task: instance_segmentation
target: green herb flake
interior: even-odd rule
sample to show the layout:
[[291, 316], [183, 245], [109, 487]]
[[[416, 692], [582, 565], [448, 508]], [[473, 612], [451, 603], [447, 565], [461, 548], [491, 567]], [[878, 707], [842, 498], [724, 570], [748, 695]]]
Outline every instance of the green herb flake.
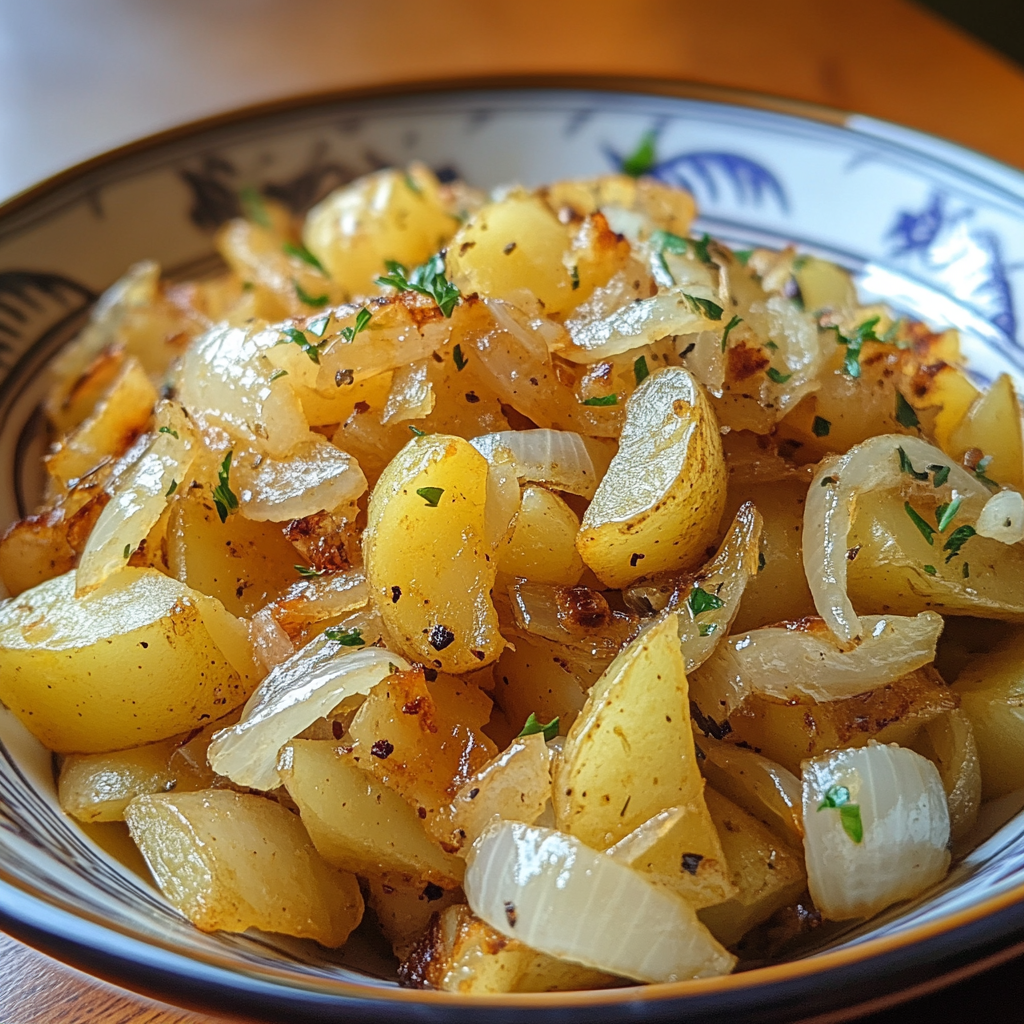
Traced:
[[417, 437], [422, 437], [426, 436], [426, 432], [420, 429], [415, 426], [410, 424], [408, 429]]
[[238, 498], [230, 488], [229, 479], [233, 450], [230, 450], [225, 457], [218, 472], [219, 484], [213, 491], [213, 498], [221, 523], [225, 522], [229, 513], [235, 511], [239, 506]]
[[306, 329], [318, 338], [322, 338], [325, 332], [331, 318], [331, 314], [327, 314], [310, 321], [307, 325]]
[[241, 287], [243, 292], [248, 292], [252, 291], [255, 287], [254, 282], [250, 281], [243, 281]]
[[754, 250], [736, 250], [732, 253], [740, 264], [746, 267], [753, 254]]
[[975, 528], [966, 524], [957, 528], [949, 537], [943, 547], [943, 551], [950, 552], [945, 560], [947, 564], [958, 554], [965, 543], [976, 534]]
[[765, 342], [764, 347], [773, 352], [778, 350], [778, 345], [774, 341], [769, 339], [769, 340]]
[[842, 826], [849, 838], [856, 843], [863, 842], [863, 827], [859, 805], [850, 803], [850, 793], [848, 788], [844, 786], [834, 785], [827, 790], [824, 798], [817, 808], [818, 812], [828, 809], [839, 809]]
[[674, 286], [676, 281], [672, 273], [662, 252], [655, 252], [653, 255], [653, 264], [654, 275], [659, 285], [668, 286]]
[[424, 487], [416, 490], [416, 494], [425, 500], [427, 505], [431, 507], [437, 507], [439, 501], [444, 492], [444, 488], [432, 487]]
[[686, 253], [688, 242], [684, 237], [664, 230], [658, 229], [651, 234], [650, 241], [651, 246], [658, 252], [669, 252], [675, 255], [682, 255]]
[[928, 564], [923, 566], [924, 572], [930, 575], [934, 576], [937, 574], [937, 570], [935, 566]]
[[123, 551], [123, 558], [127, 560], [130, 556], [131, 552], [131, 544], [126, 544]]
[[415, 194], [420, 195], [422, 194], [422, 189], [416, 182], [408, 171], [405, 171], [403, 177], [406, 187]]
[[292, 282], [295, 292], [299, 300], [306, 305], [316, 308], [320, 308], [326, 305], [330, 297], [326, 294], [315, 296], [311, 295], [304, 290], [298, 281], [293, 279]]
[[792, 373], [785, 374], [773, 367], [769, 367], [766, 371], [766, 375], [769, 379], [778, 384], [783, 384], [792, 378]]
[[304, 578], [316, 578], [322, 576], [326, 573], [326, 570], [318, 570], [312, 567], [295, 564], [293, 567], [298, 574]]
[[642, 355], [634, 361], [633, 368], [635, 381], [638, 386], [649, 376], [649, 370], [647, 364], [646, 357]]
[[579, 271], [578, 266], [574, 265], [570, 268], [571, 290], [578, 290], [580, 283]]
[[459, 289], [445, 278], [445, 260], [441, 254], [437, 254], [408, 274], [404, 265], [394, 260], [385, 260], [385, 267], [388, 273], [375, 279], [378, 285], [395, 288], [400, 291], [413, 291], [433, 299], [446, 318], [450, 318], [461, 297]]
[[354, 628], [347, 630], [337, 627], [333, 627], [324, 630], [324, 636], [331, 641], [337, 642], [346, 647], [358, 647], [365, 646], [365, 641], [362, 636], [362, 631], [358, 628]]
[[284, 369], [278, 369], [270, 376], [269, 381], [272, 382], [284, 376], [288, 376], [288, 371]]
[[453, 360], [457, 370], [461, 372], [464, 369], [468, 362], [467, 358], [462, 354], [461, 344], [455, 344], [453, 351]]
[[930, 465], [926, 468], [933, 474], [933, 486], [937, 488], [945, 484], [949, 476], [951, 467], [947, 465]]
[[179, 439], [179, 435], [177, 431], [168, 426], [161, 426], [158, 431], [160, 433], [167, 434], [175, 438], [175, 439]]
[[991, 491], [998, 491], [1000, 485], [986, 475], [988, 467], [992, 463], [993, 456], [989, 455], [982, 458], [976, 465], [973, 470], [974, 476], [980, 481]]
[[326, 276], [326, 271], [319, 259], [301, 243], [285, 242], [282, 247], [282, 251], [287, 255], [298, 259], [321, 272]]
[[834, 809], [842, 806], [848, 803], [850, 799], [850, 793], [848, 787], [837, 785], [832, 785], [826, 792], [822, 801], [817, 808], [819, 812], [825, 809]]
[[657, 132], [649, 129], [641, 138], [635, 150], [621, 161], [621, 172], [635, 178], [649, 173], [656, 165], [656, 154]]
[[914, 510], [909, 501], [905, 501], [904, 506], [907, 514], [929, 545], [934, 545], [934, 536], [935, 530]]
[[936, 515], [939, 532], [945, 532], [961, 507], [962, 501], [962, 497], [957, 497], [949, 504], [944, 503], [939, 506], [936, 511]]
[[915, 429], [920, 426], [920, 422], [916, 412], [900, 391], [897, 390], [896, 395], [895, 418], [898, 424], [909, 429]]
[[595, 406], [599, 407], [614, 406], [618, 404], [618, 398], [617, 394], [611, 394], [606, 396], [596, 396], [588, 398], [581, 403], [586, 406]]
[[686, 302], [691, 311], [698, 315], [704, 316], [707, 320], [720, 321], [722, 317], [723, 311], [722, 307], [718, 305], [711, 300], [683, 293], [682, 297]]
[[178, 482], [173, 478], [168, 489], [165, 493], [165, 497], [169, 497], [173, 495], [176, 490], [178, 486]]
[[537, 718], [535, 713], [531, 713], [528, 717], [519, 735], [518, 733], [519, 738], [541, 733], [545, 741], [549, 741], [553, 739], [558, 735], [559, 727], [559, 717], [556, 717], [546, 724], [541, 723]]
[[691, 242], [695, 256], [702, 262], [706, 264], [710, 264], [714, 262], [710, 255], [709, 246], [712, 240], [706, 232], [700, 240], [692, 240]]
[[734, 315], [724, 329], [721, 341], [721, 351], [725, 352], [729, 335], [734, 328], [744, 321], [740, 316]]
[[319, 364], [319, 348], [307, 338], [303, 331], [292, 327], [282, 329], [282, 337], [276, 344], [285, 344], [292, 343], [297, 345], [305, 352], [312, 362]]
[[900, 470], [918, 480], [923, 481], [928, 480], [928, 473], [915, 470], [910, 459], [906, 453], [902, 446], [898, 446], [897, 451], [899, 456]]
[[717, 623], [698, 623], [698, 632], [700, 637], [705, 637], [711, 635], [717, 630]]
[[364, 307], [357, 313], [354, 325], [343, 328], [339, 333], [346, 342], [351, 343], [358, 334], [367, 329], [373, 315]]
[[239, 190], [239, 199], [244, 218], [251, 222], [268, 229], [272, 227], [271, 220], [262, 195], [254, 186], [246, 186]]
[[969, 578], [970, 574], [969, 563], [965, 561], [962, 568], [962, 576], [964, 579]]
[[815, 436], [820, 437], [825, 437], [830, 434], [831, 426], [831, 422], [824, 418], [816, 415], [812, 424], [812, 431]]
[[699, 615], [705, 612], [719, 609], [723, 607], [724, 603], [718, 596], [707, 591], [696, 585], [692, 590], [687, 600], [688, 605], [693, 616]]

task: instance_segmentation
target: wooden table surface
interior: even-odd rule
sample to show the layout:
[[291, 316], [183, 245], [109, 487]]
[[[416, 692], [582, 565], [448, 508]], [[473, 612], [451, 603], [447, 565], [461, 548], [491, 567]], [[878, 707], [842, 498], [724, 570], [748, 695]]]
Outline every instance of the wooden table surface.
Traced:
[[[0, 196], [104, 148], [173, 123], [278, 95], [398, 79], [520, 72], [568, 72], [641, 75], [692, 80], [756, 90], [866, 113], [939, 134], [1024, 168], [1024, 71], [906, 0], [866, 0], [843, 4], [813, 0], [592, 0], [565, 2], [546, 0], [435, 0], [431, 3], [233, 0], [38, 0], [26, 6], [0, 0]], [[0, 934], [0, 1021], [4, 1024], [205, 1024], [225, 1020], [168, 1007], [90, 979]], [[906, 1020], [908, 1014], [939, 1022], [952, 1020], [1019, 1021], [1023, 960], [873, 1022]]]

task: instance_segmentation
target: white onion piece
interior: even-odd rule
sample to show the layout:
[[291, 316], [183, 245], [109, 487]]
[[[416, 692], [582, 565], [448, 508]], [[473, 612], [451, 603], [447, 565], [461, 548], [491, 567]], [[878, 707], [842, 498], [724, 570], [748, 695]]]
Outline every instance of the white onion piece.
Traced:
[[493, 551], [506, 542], [511, 542], [516, 520], [521, 506], [522, 494], [511, 461], [505, 461], [500, 457], [493, 462], [489, 462], [485, 496], [484, 525], [484, 539]]
[[708, 932], [692, 908], [680, 897], [647, 881], [638, 873], [562, 832], [511, 822], [493, 823], [472, 847], [463, 886], [472, 911], [498, 931], [544, 953], [616, 975], [646, 982], [666, 982], [729, 974], [736, 961]]
[[606, 855], [627, 867], [632, 865], [673, 830], [680, 820], [687, 815], [687, 807], [670, 807], [660, 812], [644, 822], [605, 851]]
[[[343, 572], [333, 572], [294, 583], [284, 596], [276, 600], [265, 609], [288, 634], [294, 635], [322, 620], [337, 618], [356, 609], [365, 608], [370, 601], [370, 591], [362, 570], [350, 570]], [[364, 633], [363, 638], [369, 644], [377, 638], [370, 638]]]
[[582, 437], [576, 432], [540, 428], [520, 431], [501, 431], [474, 438], [470, 442], [489, 462], [494, 463], [506, 452], [510, 454], [519, 483], [536, 483], [591, 499], [600, 480], [590, 453]]
[[272, 605], [259, 610], [248, 622], [248, 635], [256, 661], [267, 673], [295, 654], [295, 647], [285, 630], [274, 620]]
[[246, 704], [239, 723], [216, 734], [209, 747], [209, 763], [214, 770], [239, 785], [261, 790], [273, 789], [282, 783], [276, 767], [279, 752], [286, 744], [318, 719], [326, 716], [347, 697], [365, 694], [396, 669], [409, 670], [409, 664], [400, 656], [380, 648], [349, 648], [320, 635], [272, 671], [263, 681]]
[[399, 368], [395, 371], [381, 420], [383, 424], [403, 422], [428, 416], [433, 410], [437, 398], [428, 376], [428, 366], [426, 360], [420, 360]]
[[233, 470], [239, 490], [240, 505], [239, 513], [247, 519], [258, 521], [283, 522], [312, 515], [322, 511], [332, 511], [355, 501], [367, 490], [367, 481], [357, 461], [347, 453], [322, 437], [314, 435], [286, 459], [276, 459], [264, 456], [253, 469], [240, 459]]
[[[564, 348], [567, 341], [566, 331], [562, 326], [544, 318], [531, 318], [524, 324], [524, 313], [509, 303], [495, 299], [488, 299], [484, 301], [493, 316], [496, 323], [518, 340], [534, 359], [542, 363], [547, 362], [550, 351]], [[534, 299], [532, 305], [538, 305]]]
[[96, 587], [108, 577], [127, 565], [130, 554], [136, 550], [162, 515], [177, 488], [188, 486], [187, 476], [195, 457], [197, 439], [192, 425], [179, 406], [167, 401], [158, 404], [155, 413], [157, 428], [146, 451], [119, 480], [89, 536], [76, 572], [76, 593], [81, 594]]
[[[943, 878], [949, 866], [950, 822], [946, 797], [938, 771], [930, 761], [909, 749], [870, 742], [867, 747], [837, 751], [803, 763], [804, 846], [810, 893], [818, 910], [828, 919], [839, 920], [869, 917], [895, 902], [911, 898]], [[858, 808], [863, 837], [857, 843], [844, 826], [841, 807], [821, 806], [830, 792], [836, 796], [835, 787], [844, 787], [848, 794], [847, 806]]]
[[1024, 540], [1024, 496], [1014, 490], [1003, 490], [993, 495], [986, 503], [978, 517], [976, 527], [977, 533], [981, 536], [991, 538], [1005, 544], [1014, 544]]
[[493, 818], [532, 824], [542, 815], [551, 798], [550, 752], [541, 732], [515, 739], [509, 747], [489, 762], [460, 788], [451, 805], [453, 833], [452, 843], [467, 848], [484, 832]]
[[852, 697], [887, 684], [933, 661], [937, 642], [944, 624], [939, 614], [927, 610], [915, 616], [864, 616], [863, 623], [864, 638], [856, 647], [845, 651], [820, 619], [808, 619], [757, 629], [727, 638], [690, 678], [691, 693], [703, 712], [716, 718], [734, 711], [748, 695], [757, 693], [786, 700], [809, 698], [820, 702]]
[[874, 490], [907, 488], [915, 481], [901, 470], [898, 449], [902, 448], [913, 465], [920, 470], [929, 465], [949, 466], [946, 486], [962, 499], [961, 514], [969, 521], [977, 518], [989, 494], [979, 481], [938, 449], [919, 438], [901, 435], [879, 435], [855, 446], [838, 459], [823, 461], [811, 483], [804, 511], [802, 542], [804, 570], [818, 614], [841, 641], [848, 644], [862, 636], [864, 628], [847, 594], [848, 538], [858, 503]]

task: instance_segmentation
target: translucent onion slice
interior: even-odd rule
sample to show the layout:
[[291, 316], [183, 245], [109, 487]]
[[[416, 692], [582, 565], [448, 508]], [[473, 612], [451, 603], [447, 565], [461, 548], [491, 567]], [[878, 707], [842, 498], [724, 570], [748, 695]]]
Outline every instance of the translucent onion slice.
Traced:
[[510, 457], [519, 483], [537, 483], [589, 499], [593, 497], [600, 479], [591, 454], [583, 438], [576, 432], [548, 429], [533, 429], [520, 431], [501, 431], [471, 439], [471, 444], [492, 464], [501, 457]]
[[187, 484], [186, 477], [194, 461], [197, 439], [191, 423], [176, 403], [164, 401], [154, 409], [157, 428], [146, 451], [119, 480], [90, 534], [81, 556], [76, 575], [76, 593], [81, 594], [96, 587], [108, 577], [128, 564], [128, 558], [139, 546], [160, 518], [178, 487]]
[[467, 848], [485, 831], [492, 819], [534, 824], [543, 813], [551, 798], [550, 752], [541, 732], [515, 739], [510, 746], [487, 764], [460, 788], [452, 803], [453, 845]]
[[978, 534], [1007, 544], [1014, 544], [1024, 540], [1024, 496], [1014, 490], [1003, 490], [993, 495], [985, 504], [978, 517], [976, 528]]
[[428, 416], [433, 410], [437, 398], [428, 376], [428, 366], [426, 360], [420, 360], [397, 369], [394, 374], [381, 419], [382, 424], [403, 422]]
[[844, 650], [820, 619], [808, 619], [757, 629], [727, 638], [690, 678], [691, 693], [704, 713], [716, 717], [730, 714], [753, 692], [785, 700], [808, 698], [820, 702], [855, 696], [889, 683], [933, 661], [943, 621], [939, 614], [927, 610], [915, 616], [864, 616], [863, 621], [864, 639], [852, 650]]
[[357, 461], [347, 453], [324, 438], [314, 435], [286, 459], [276, 459], [265, 456], [253, 468], [240, 459], [232, 471], [239, 488], [240, 514], [249, 520], [283, 522], [337, 509], [353, 502], [367, 490], [367, 481]]
[[981, 803], [982, 783], [980, 760], [971, 722], [963, 711], [956, 709], [926, 723], [923, 732], [913, 744], [913, 748], [935, 764], [939, 772], [947, 797], [950, 819], [951, 839], [955, 845], [971, 835], [977, 820]]
[[255, 661], [267, 673], [295, 654], [295, 648], [287, 633], [274, 618], [272, 606], [267, 606], [253, 615], [248, 624], [248, 634]]
[[683, 807], [670, 807], [660, 812], [644, 822], [605, 851], [607, 856], [628, 867], [635, 863], [672, 832], [673, 828], [687, 815], [687, 809]]
[[944, 877], [950, 862], [950, 823], [946, 795], [938, 772], [932, 762], [909, 749], [872, 742], [864, 748], [841, 750], [803, 763], [804, 844], [809, 888], [816, 907], [827, 919], [840, 920], [869, 917], [893, 903], [915, 896]]
[[209, 761], [214, 770], [239, 785], [261, 790], [273, 789], [282, 783], [276, 768], [279, 751], [292, 739], [347, 698], [358, 694], [365, 695], [378, 683], [396, 670], [408, 670], [410, 666], [402, 657], [381, 648], [352, 648], [320, 635], [272, 671], [262, 682], [247, 703], [239, 723], [216, 734], [210, 746]]
[[915, 480], [901, 470], [900, 447], [919, 472], [929, 465], [949, 468], [943, 492], [948, 488], [962, 501], [961, 514], [968, 521], [976, 520], [988, 498], [988, 493], [980, 481], [955, 463], [939, 449], [918, 438], [900, 435], [879, 435], [855, 446], [836, 460], [823, 462], [812, 480], [804, 510], [802, 544], [804, 568], [816, 609], [829, 628], [843, 642], [849, 644], [864, 635], [864, 627], [847, 594], [848, 537], [859, 501], [875, 490], [908, 488]]
[[562, 832], [517, 823], [499, 822], [491, 825], [472, 847], [463, 885], [471, 910], [498, 931], [544, 953], [613, 974], [645, 982], [666, 982], [729, 974], [736, 962], [697, 919], [695, 911], [680, 897], [649, 882], [638, 873]]

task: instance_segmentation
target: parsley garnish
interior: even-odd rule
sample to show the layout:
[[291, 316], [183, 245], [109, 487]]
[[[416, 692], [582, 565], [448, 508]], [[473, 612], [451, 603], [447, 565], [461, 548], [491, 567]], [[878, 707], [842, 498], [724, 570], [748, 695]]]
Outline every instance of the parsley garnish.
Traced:
[[305, 292], [299, 282], [293, 279], [292, 283], [297, 296], [301, 302], [315, 308], [319, 308], [327, 304], [329, 300], [329, 296], [325, 294], [317, 296], [313, 296]]
[[786, 374], [782, 373], [774, 367], [770, 367], [766, 370], [766, 374], [770, 380], [778, 384], [784, 384], [792, 377], [792, 373]]
[[946, 465], [930, 465], [926, 468], [933, 473], [933, 486], [937, 488], [943, 485], [946, 481], [950, 473], [950, 466]]
[[634, 177], [639, 177], [650, 172], [656, 164], [656, 153], [657, 131], [649, 130], [642, 137], [634, 152], [621, 160], [621, 173]]
[[691, 311], [696, 314], [704, 316], [707, 320], [720, 321], [722, 317], [723, 311], [722, 307], [710, 300], [683, 293], [682, 297], [686, 302]]
[[702, 589], [699, 585], [695, 585], [688, 598], [688, 605], [693, 616], [699, 615], [707, 611], [717, 610], [723, 607], [724, 603], [718, 596]]
[[326, 271], [319, 259], [301, 243], [284, 242], [282, 249], [285, 254], [296, 258], [302, 261], [326, 275]]
[[944, 545], [943, 550], [949, 552], [945, 562], [948, 564], [959, 553], [962, 547], [971, 537], [975, 536], [976, 532], [975, 528], [969, 525], [963, 525], [954, 530]]
[[817, 808], [819, 812], [825, 809], [838, 809], [843, 829], [852, 841], [856, 843], [862, 842], [863, 836], [863, 827], [859, 805], [849, 803], [850, 795], [848, 788], [843, 786], [834, 785], [827, 790], [824, 798]]
[[326, 573], [327, 570], [318, 570], [312, 567], [295, 564], [293, 567], [298, 574], [304, 578], [314, 578], [322, 576]]
[[824, 437], [830, 435], [831, 422], [824, 418], [816, 415], [812, 424], [812, 431], [815, 436], [820, 437]]
[[131, 552], [131, 548], [130, 544], [126, 544], [123, 551], [123, 557], [127, 560], [130, 556]]
[[982, 458], [974, 467], [973, 472], [977, 479], [983, 483], [990, 491], [998, 491], [1000, 486], [986, 475], [987, 469], [994, 457], [990, 455]]
[[559, 717], [555, 717], [552, 721], [546, 724], [541, 723], [537, 718], [535, 713], [531, 713], [527, 719], [519, 735], [519, 738], [539, 733], [541, 733], [545, 741], [549, 741], [553, 739], [558, 735], [559, 727]]
[[375, 279], [378, 285], [393, 287], [400, 291], [413, 291], [433, 299], [445, 317], [450, 317], [461, 296], [457, 287], [445, 278], [445, 262], [443, 256], [437, 254], [409, 274], [403, 264], [393, 260], [385, 260], [385, 267], [388, 273]]
[[213, 499], [220, 519], [223, 524], [229, 513], [234, 511], [239, 507], [238, 499], [231, 489], [229, 483], [229, 476], [233, 451], [232, 449], [226, 455], [218, 472], [219, 485], [213, 490]]
[[362, 636], [361, 629], [357, 628], [346, 630], [339, 628], [333, 627], [324, 630], [324, 636], [329, 640], [337, 642], [346, 647], [356, 647], [365, 646], [365, 642]]
[[969, 578], [970, 574], [969, 565], [970, 564], [965, 561], [962, 568], [962, 575], [964, 579]]
[[667, 251], [676, 255], [682, 255], [686, 253], [688, 242], [684, 237], [659, 229], [653, 232], [650, 237], [650, 244], [656, 251], [661, 252]]
[[907, 500], [904, 505], [907, 514], [929, 545], [934, 545], [934, 535], [935, 531], [916, 511]]
[[617, 394], [612, 394], [605, 396], [597, 396], [588, 398], [582, 402], [583, 405], [590, 406], [612, 406], [617, 405], [618, 401]]
[[881, 318], [876, 316], [858, 325], [852, 337], [844, 336], [836, 325], [828, 329], [836, 330], [837, 343], [844, 345], [847, 349], [844, 361], [844, 371], [850, 376], [855, 378], [861, 376], [860, 357], [863, 341], [877, 341], [881, 340], [874, 334], [874, 328]]
[[711, 635], [717, 630], [717, 623], [698, 623], [698, 630], [699, 636], [704, 637]]
[[165, 493], [165, 497], [169, 497], [174, 494], [177, 488], [178, 483], [173, 477], [171, 483], [168, 489]]
[[771, 351], [778, 351], [778, 345], [773, 340], [769, 339], [763, 346]]
[[179, 435], [177, 431], [168, 426], [161, 426], [158, 431], [160, 433], [168, 434], [175, 438], [175, 439], [179, 439]]
[[415, 194], [420, 195], [422, 191], [421, 187], [417, 184], [408, 171], [404, 171], [404, 182], [407, 188]]
[[[914, 478], [921, 481], [927, 480], [928, 476], [927, 472], [920, 472], [915, 470], [910, 460], [902, 446], [898, 446], [897, 450], [899, 457], [901, 471], [910, 475]], [[947, 468], [947, 476], [948, 474], [948, 466]]]
[[633, 367], [635, 380], [637, 385], [641, 384], [649, 375], [649, 370], [647, 364], [646, 357], [642, 355], [634, 361]]
[[927, 564], [922, 567], [926, 573], [933, 576], [937, 574], [937, 570], [934, 565]]
[[340, 332], [342, 338], [347, 342], [351, 343], [358, 334], [367, 329], [373, 315], [363, 306], [356, 315], [355, 324], [342, 329]]
[[239, 198], [244, 218], [264, 228], [271, 228], [272, 224], [261, 193], [254, 186], [245, 186], [239, 192]]
[[426, 432], [420, 429], [415, 426], [410, 424], [408, 429], [417, 437], [422, 437], [426, 436]]
[[734, 315], [724, 329], [721, 341], [721, 351], [726, 352], [727, 340], [729, 335], [734, 328], [744, 321], [739, 315]]
[[437, 507], [439, 501], [444, 492], [444, 488], [430, 487], [424, 487], [416, 490], [416, 494], [424, 499], [427, 505], [431, 507]]
[[580, 280], [578, 266], [573, 265], [570, 270], [571, 286], [572, 290], [577, 290], [580, 284]]
[[900, 391], [897, 390], [896, 397], [895, 418], [899, 425], [911, 429], [919, 427], [920, 423], [919, 419], [915, 411]]
[[318, 348], [315, 344], [311, 343], [304, 333], [296, 328], [291, 327], [282, 329], [283, 338], [276, 343], [279, 344], [285, 344], [292, 343], [298, 345], [308, 356], [312, 362], [319, 364], [319, 352]]
[[957, 497], [950, 503], [946, 503], [940, 504], [936, 510], [936, 516], [939, 532], [944, 532], [948, 527], [959, 510], [962, 503], [962, 498]]
[[753, 254], [753, 250], [735, 250], [733, 253], [734, 257], [744, 266], [748, 265], [749, 260]]
[[453, 360], [457, 370], [461, 372], [467, 364], [467, 358], [463, 355], [460, 344], [455, 344], [453, 351]]
[[318, 337], [322, 338], [332, 315], [328, 313], [311, 321], [307, 325], [306, 330]]
[[270, 383], [284, 376], [288, 375], [288, 371], [284, 369], [278, 369], [269, 377]]
[[[669, 268], [662, 251], [653, 253], [655, 277], [659, 285], [675, 286], [676, 281]], [[658, 270], [665, 280], [658, 279]]]
[[691, 240], [695, 256], [702, 262], [706, 264], [712, 263], [713, 261], [710, 255], [708, 247], [711, 242], [710, 236], [706, 233], [698, 240]]

